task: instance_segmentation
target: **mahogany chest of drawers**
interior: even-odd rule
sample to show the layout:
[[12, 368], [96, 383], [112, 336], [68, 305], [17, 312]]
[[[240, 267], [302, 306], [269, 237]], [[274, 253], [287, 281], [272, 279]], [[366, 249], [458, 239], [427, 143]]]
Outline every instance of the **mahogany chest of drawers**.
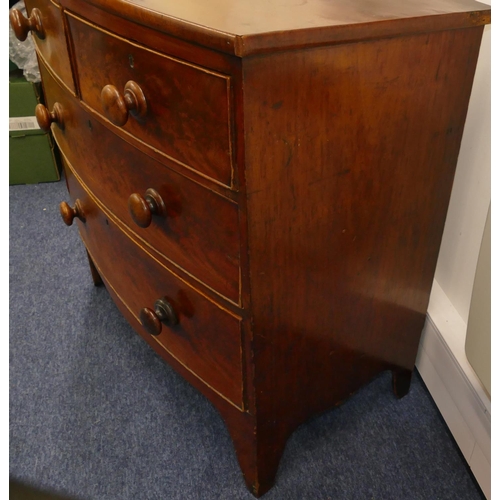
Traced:
[[182, 375], [212, 401], [228, 425], [248, 487], [258, 497], [271, 487], [287, 437], [309, 417], [337, 405], [383, 370], [392, 370], [395, 395], [401, 398], [408, 390], [426, 312], [484, 24], [490, 21], [489, 7], [469, 0], [290, 1], [106, 0], [26, 0], [29, 18], [12, 11], [10, 20], [20, 39], [33, 32], [48, 107], [38, 106], [36, 112], [41, 128], [52, 130], [63, 156], [70, 203], [60, 203], [63, 220], [70, 226], [75, 219], [88, 254], [94, 283], [104, 283], [121, 311], [143, 338]]

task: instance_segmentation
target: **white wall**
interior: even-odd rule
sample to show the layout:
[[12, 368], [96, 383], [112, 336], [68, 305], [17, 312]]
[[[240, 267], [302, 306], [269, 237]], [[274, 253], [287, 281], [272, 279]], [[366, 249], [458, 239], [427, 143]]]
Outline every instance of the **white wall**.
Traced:
[[485, 495], [487, 499], [491, 499], [491, 401], [480, 380], [466, 357], [465, 345], [470, 305], [479, 253], [491, 198], [491, 28], [486, 26], [484, 33], [458, 161], [457, 169], [426, 320], [416, 364], [419, 372]]
[[484, 32], [462, 143], [459, 156], [456, 174], [436, 271], [435, 278], [464, 321], [467, 322], [478, 256], [491, 196], [490, 168], [491, 162], [491, 26], [486, 26]]

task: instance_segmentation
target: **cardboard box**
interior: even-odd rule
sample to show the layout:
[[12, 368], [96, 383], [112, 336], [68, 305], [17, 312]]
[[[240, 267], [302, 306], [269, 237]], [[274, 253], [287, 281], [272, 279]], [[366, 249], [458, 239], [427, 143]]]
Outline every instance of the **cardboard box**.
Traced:
[[27, 82], [22, 76], [11, 75], [9, 79], [9, 184], [32, 184], [42, 182], [60, 181], [60, 163], [57, 148], [50, 133], [46, 133], [39, 128], [34, 115], [34, 111], [37, 104], [42, 101], [41, 84]]

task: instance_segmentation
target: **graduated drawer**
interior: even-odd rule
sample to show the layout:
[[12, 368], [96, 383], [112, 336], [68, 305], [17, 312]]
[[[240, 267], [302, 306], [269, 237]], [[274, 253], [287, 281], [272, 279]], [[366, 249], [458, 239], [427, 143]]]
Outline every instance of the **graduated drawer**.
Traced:
[[33, 34], [33, 40], [35, 41], [39, 54], [55, 73], [74, 94], [75, 88], [67, 46], [66, 37], [64, 26], [62, 8], [49, 0], [25, 0], [25, 3], [28, 15], [33, 15], [33, 9], [37, 9], [40, 13], [41, 23], [44, 32], [43, 39], [35, 31]]
[[[154, 310], [157, 299], [166, 299], [173, 309], [178, 321], [175, 326], [162, 325], [160, 334], [150, 336], [179, 362], [217, 392], [238, 406], [242, 406], [242, 386], [241, 319], [226, 311], [183, 281], [164, 267], [121, 230], [110, 214], [106, 214], [92, 195], [79, 182], [67, 163], [64, 167], [72, 205], [78, 202], [84, 214], [85, 222], [77, 220], [81, 236], [100, 274], [124, 307], [140, 322], [141, 312], [144, 308]], [[146, 337], [150, 335], [145, 329], [135, 324], [141, 334]]]
[[[238, 207], [236, 203], [182, 176], [141, 152], [114, 134], [84, 111], [76, 100], [57, 84], [47, 69], [42, 65], [41, 70], [48, 109], [53, 109], [56, 101], [62, 106], [64, 124], [51, 126], [58, 144], [85, 183], [102, 203], [133, 231], [141, 240], [174, 264], [219, 294], [238, 304], [240, 303], [240, 276]], [[132, 194], [139, 194], [144, 200], [147, 189], [155, 189], [164, 202], [166, 211], [162, 216], [153, 215], [149, 227], [144, 228], [137, 225], [129, 213], [129, 199]]]
[[[97, 27], [73, 15], [68, 15], [70, 30], [73, 42], [76, 67], [82, 100], [92, 108], [133, 136], [176, 162], [228, 186], [232, 184], [231, 120], [230, 77], [145, 48]], [[145, 104], [141, 104], [127, 113], [123, 107], [127, 95], [131, 95], [127, 84], [132, 80], [141, 91], [133, 90], [132, 102], [137, 102], [136, 97], [142, 92]], [[106, 98], [102, 99], [102, 90], [107, 87]]]

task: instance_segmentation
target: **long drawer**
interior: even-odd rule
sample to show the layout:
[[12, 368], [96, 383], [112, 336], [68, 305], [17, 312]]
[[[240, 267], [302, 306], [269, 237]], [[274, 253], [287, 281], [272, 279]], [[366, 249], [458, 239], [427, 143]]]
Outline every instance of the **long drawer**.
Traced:
[[[237, 204], [195, 183], [149, 157], [118, 137], [84, 111], [76, 100], [60, 87], [42, 63], [41, 68], [48, 108], [52, 110], [57, 102], [62, 106], [62, 124], [51, 125], [56, 141], [65, 155], [74, 166], [78, 174], [102, 203], [132, 230], [141, 240], [199, 281], [236, 304], [240, 304], [240, 248], [238, 210]], [[129, 199], [134, 193], [144, 199], [147, 189], [155, 189], [165, 204], [165, 210], [162, 216], [153, 215], [149, 227], [139, 227], [130, 214]]]
[[[155, 303], [160, 299], [166, 300], [173, 310], [178, 324], [171, 326], [161, 324], [161, 332], [153, 337], [166, 351], [209, 386], [239, 407], [243, 405], [242, 374], [241, 319], [221, 307], [200, 293], [164, 267], [142, 248], [121, 229], [111, 214], [107, 214], [87, 189], [77, 180], [70, 165], [65, 162], [65, 171], [71, 202], [79, 206], [83, 221], [78, 220], [80, 234], [102, 277], [114, 293], [139, 322], [143, 309], [155, 310]], [[150, 335], [144, 330], [142, 335]]]
[[73, 42], [76, 68], [82, 100], [93, 109], [136, 138], [175, 161], [225, 185], [231, 186], [233, 177], [231, 76], [206, 69], [165, 54], [150, 50], [91, 24], [73, 15], [67, 15]]

